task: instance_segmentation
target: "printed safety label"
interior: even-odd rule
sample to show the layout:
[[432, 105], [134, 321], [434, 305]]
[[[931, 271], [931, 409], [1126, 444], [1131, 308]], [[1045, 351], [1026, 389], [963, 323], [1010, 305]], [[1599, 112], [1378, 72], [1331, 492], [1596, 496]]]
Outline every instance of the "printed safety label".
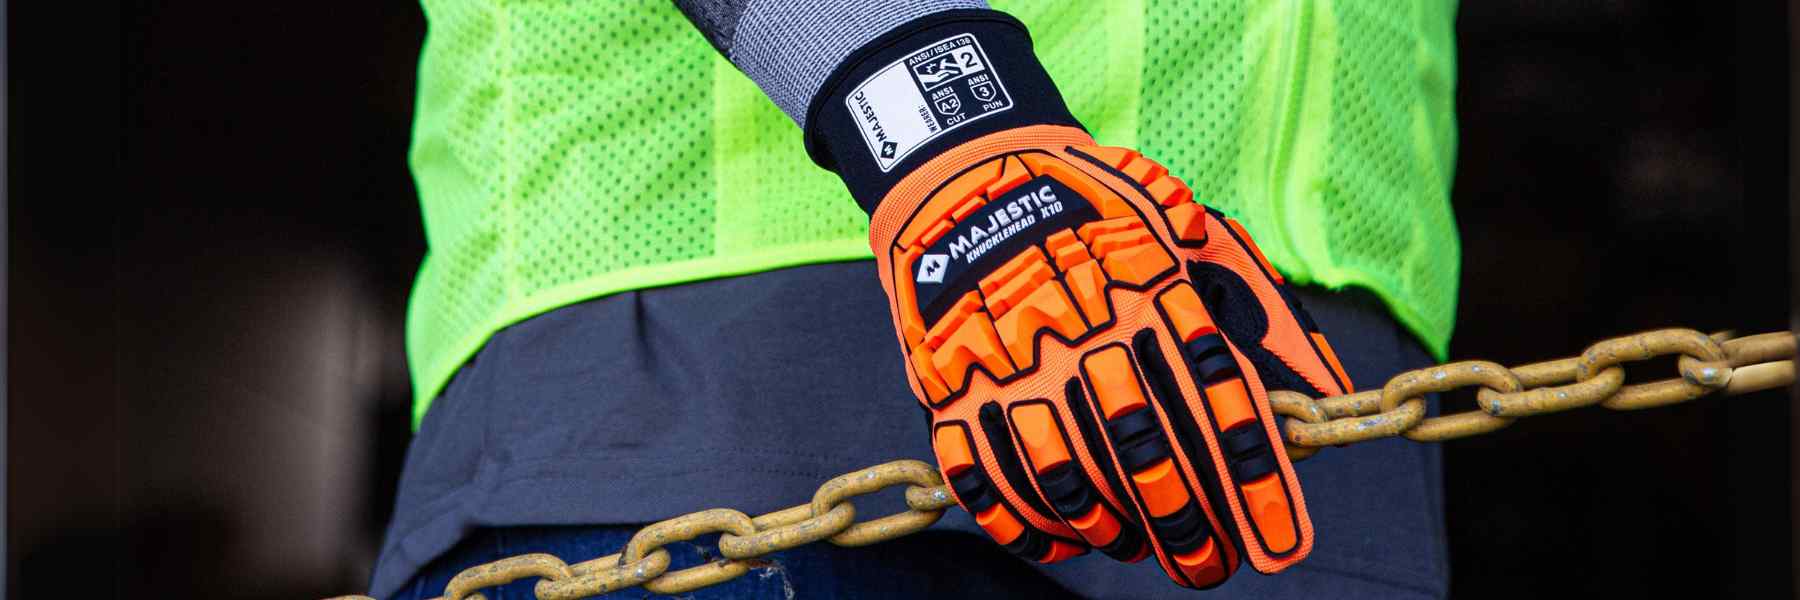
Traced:
[[913, 151], [949, 131], [980, 118], [1010, 109], [1013, 102], [973, 34], [960, 34], [929, 45], [882, 68], [852, 90], [845, 101], [880, 169], [886, 173]]

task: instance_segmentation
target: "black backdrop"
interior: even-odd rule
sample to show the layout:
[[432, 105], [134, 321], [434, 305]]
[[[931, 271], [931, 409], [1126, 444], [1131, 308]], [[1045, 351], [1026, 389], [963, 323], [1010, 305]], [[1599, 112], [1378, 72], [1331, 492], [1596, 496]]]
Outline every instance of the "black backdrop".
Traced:
[[[72, 591], [154, 596], [297, 597], [356, 591], [365, 583], [408, 434], [402, 332], [406, 292], [425, 245], [405, 161], [415, 63], [425, 24], [415, 4], [159, 2], [126, 6], [14, 1], [8, 13], [9, 231], [7, 526], [8, 590], [16, 598]], [[1464, 240], [1463, 291], [1453, 355], [1512, 364], [1570, 354], [1601, 337], [1667, 325], [1763, 332], [1790, 326], [1789, 16], [1779, 3], [1613, 2], [1469, 2], [1459, 15], [1459, 111], [1462, 139], [1453, 201]], [[1793, 596], [1791, 412], [1783, 391], [1630, 414], [1594, 410], [1528, 420], [1497, 434], [1445, 446], [1453, 596], [1467, 598], [1567, 595], [1781, 597]]]

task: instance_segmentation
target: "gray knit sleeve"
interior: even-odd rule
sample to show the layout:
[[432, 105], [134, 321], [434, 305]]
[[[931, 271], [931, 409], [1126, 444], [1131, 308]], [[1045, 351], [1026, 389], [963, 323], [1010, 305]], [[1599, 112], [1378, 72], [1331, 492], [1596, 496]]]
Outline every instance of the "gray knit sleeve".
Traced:
[[711, 44], [754, 81], [774, 103], [804, 129], [808, 104], [827, 78], [852, 52], [896, 27], [929, 14], [952, 9], [987, 8], [986, 0], [673, 0], [679, 9], [690, 19]]

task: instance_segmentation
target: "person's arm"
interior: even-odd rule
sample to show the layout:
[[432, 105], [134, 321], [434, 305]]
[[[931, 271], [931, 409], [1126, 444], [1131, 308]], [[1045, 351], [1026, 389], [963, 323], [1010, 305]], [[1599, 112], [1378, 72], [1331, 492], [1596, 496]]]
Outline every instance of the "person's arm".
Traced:
[[1196, 203], [1184, 182], [1132, 150], [1098, 146], [1072, 115], [1036, 57], [1025, 25], [977, 2], [942, 0], [907, 3], [843, 0], [767, 2], [680, 0], [676, 2], [717, 47], [801, 126], [810, 156], [840, 176], [854, 198], [871, 216], [870, 237], [910, 382], [930, 421], [939, 466], [961, 505], [1007, 550], [1034, 561], [1055, 562], [1095, 549], [1125, 562], [1154, 556], [1175, 583], [1192, 587], [1216, 587], [1242, 563], [1269, 574], [1297, 563], [1310, 551], [1313, 534], [1297, 478], [1282, 446], [1265, 390], [1287, 388], [1316, 396], [1347, 393], [1351, 386], [1325, 340], [1236, 221]]
[[905, 2], [853, 0], [788, 0], [759, 2], [752, 0], [673, 0], [676, 5], [717, 50], [760, 87], [777, 106], [805, 129], [807, 107], [833, 71], [857, 50], [894, 29], [933, 14], [956, 9], [987, 9], [986, 0], [914, 0]]

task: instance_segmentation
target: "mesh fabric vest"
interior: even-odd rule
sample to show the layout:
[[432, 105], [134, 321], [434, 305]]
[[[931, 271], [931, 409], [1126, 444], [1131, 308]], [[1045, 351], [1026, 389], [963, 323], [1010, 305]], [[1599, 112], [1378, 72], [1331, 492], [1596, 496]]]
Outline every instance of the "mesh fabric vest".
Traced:
[[[866, 219], [835, 176], [806, 159], [797, 127], [704, 40], [668, 0], [533, 2], [425, 0], [430, 29], [422, 56], [410, 162], [420, 194], [429, 246], [410, 301], [406, 340], [415, 390], [415, 425], [448, 378], [497, 330], [539, 313], [606, 294], [804, 264], [869, 258]], [[1029, 25], [1040, 57], [1077, 116], [1102, 144], [1139, 148], [1188, 181], [1202, 201], [1240, 218], [1272, 262], [1294, 282], [1370, 289], [1441, 359], [1453, 327], [1460, 249], [1448, 200], [1455, 151], [1453, 2], [1445, 0], [1282, 1], [1122, 0], [1073, 3], [1049, 0], [989, 0]]]

